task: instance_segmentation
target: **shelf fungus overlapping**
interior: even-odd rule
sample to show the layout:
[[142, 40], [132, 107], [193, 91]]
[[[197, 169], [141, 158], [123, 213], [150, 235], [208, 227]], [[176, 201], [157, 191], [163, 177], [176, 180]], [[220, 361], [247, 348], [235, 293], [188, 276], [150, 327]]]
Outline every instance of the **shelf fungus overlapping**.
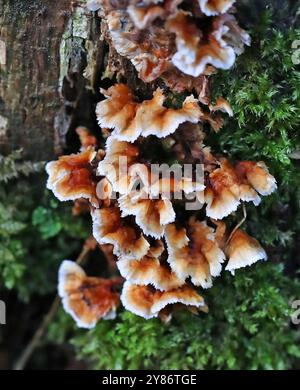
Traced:
[[[127, 0], [123, 1], [103, 1], [99, 11], [106, 24], [106, 37], [113, 45], [119, 55], [129, 59], [138, 72], [140, 78], [146, 83], [153, 81], [159, 77], [163, 77], [164, 73], [175, 67], [183, 74], [197, 77], [208, 72], [210, 66], [222, 69], [229, 69], [234, 64], [236, 56], [242, 53], [244, 45], [250, 45], [250, 37], [238, 24], [234, 15], [233, 1], [200, 1], [196, 5], [194, 0], [185, 1], [177, 0], [146, 1]], [[180, 7], [184, 2], [184, 10]], [[198, 25], [206, 26], [201, 29]]]
[[222, 158], [220, 161], [220, 167], [211, 172], [208, 178], [208, 182], [205, 191], [205, 200], [207, 204], [206, 212], [207, 216], [216, 219], [221, 219], [234, 212], [242, 201], [247, 202], [252, 202], [257, 206], [262, 201], [259, 195], [270, 195], [276, 188], [276, 182], [273, 176], [271, 176], [265, 164], [262, 161], [257, 163], [249, 161], [239, 162], [234, 166], [226, 159]]
[[177, 109], [167, 108], [163, 105], [165, 98], [162, 90], [159, 88], [155, 91], [151, 100], [145, 100], [141, 103], [136, 103], [132, 94], [127, 86], [123, 84], [117, 84], [106, 91], [102, 91], [105, 96], [107, 96], [107, 100], [101, 101], [97, 106], [96, 112], [99, 125], [106, 128], [115, 129], [112, 133], [113, 138], [122, 141], [134, 142], [140, 136], [146, 137], [152, 135], [162, 138], [175, 132], [178, 127], [181, 123], [187, 122], [197, 123], [201, 117], [201, 110], [198, 104], [198, 100], [191, 96], [186, 97], [181, 108]]
[[[240, 222], [239, 207], [251, 202], [258, 207], [262, 197], [269, 195], [276, 190], [276, 182], [264, 162], [246, 161], [232, 161], [229, 156], [215, 155], [206, 142], [205, 134], [212, 129], [218, 132], [224, 123], [224, 113], [230, 117], [234, 114], [228, 101], [222, 96], [213, 101], [210, 96], [210, 80], [217, 68], [229, 69], [250, 42], [248, 34], [237, 24], [235, 0], [141, 0], [96, 0], [88, 2], [89, 10], [100, 13], [102, 37], [108, 43], [107, 74], [115, 73], [114, 82], [98, 85], [103, 97], [95, 109], [99, 130], [93, 134], [83, 125], [76, 129], [82, 146], [78, 154], [63, 156], [47, 165], [48, 181], [47, 186], [58, 199], [76, 201], [73, 211], [76, 216], [89, 209], [91, 216], [94, 236], [100, 247], [111, 246], [110, 263], [114, 262], [114, 267], [103, 270], [103, 274], [111, 273], [111, 278], [89, 277], [75, 262], [63, 261], [59, 273], [59, 291], [65, 310], [73, 316], [79, 326], [91, 328], [101, 319], [114, 318], [120, 300], [126, 309], [147, 319], [157, 317], [168, 322], [175, 311], [184, 308], [195, 314], [208, 311], [201, 291], [213, 287], [214, 279], [221, 276], [222, 271], [234, 272], [268, 257], [256, 238], [251, 237], [241, 228], [246, 216]], [[119, 67], [112, 65], [111, 56], [115, 56], [115, 62]]]
[[190, 286], [186, 285], [166, 291], [157, 290], [150, 285], [140, 285], [132, 284], [127, 280], [124, 285], [121, 300], [126, 309], [134, 313], [147, 319], [159, 316], [159, 313], [169, 305], [180, 304], [202, 309], [205, 305], [204, 299]]
[[197, 221], [192, 217], [187, 224], [187, 228], [183, 228], [177, 229], [176, 225], [170, 224], [167, 228], [165, 236], [169, 253], [168, 260], [169, 266], [173, 269], [177, 276], [184, 280], [190, 278], [192, 283], [196, 286], [200, 286], [203, 288], [208, 288], [212, 286], [212, 277], [219, 276], [222, 270], [222, 264], [225, 260], [225, 255], [219, 247], [215, 237], [214, 229], [208, 226], [205, 221]]

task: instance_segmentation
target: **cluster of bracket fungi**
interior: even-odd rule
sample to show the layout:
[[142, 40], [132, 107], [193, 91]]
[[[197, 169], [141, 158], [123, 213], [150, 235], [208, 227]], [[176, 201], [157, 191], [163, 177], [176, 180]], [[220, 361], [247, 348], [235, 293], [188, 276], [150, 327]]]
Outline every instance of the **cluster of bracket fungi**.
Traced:
[[[65, 310], [71, 314], [79, 326], [91, 328], [101, 319], [114, 318], [120, 300], [126, 309], [145, 318], [159, 317], [165, 321], [169, 321], [174, 310], [185, 307], [192, 312], [207, 311], [207, 305], [198, 290], [212, 287], [213, 281], [224, 269], [234, 274], [235, 270], [266, 259], [266, 253], [259, 243], [238, 226], [233, 228], [223, 220], [247, 201], [259, 205], [262, 196], [270, 195], [276, 188], [276, 182], [263, 162], [244, 161], [232, 162], [228, 158], [215, 156], [203, 142], [205, 137], [204, 125], [218, 132], [223, 124], [223, 114], [234, 115], [229, 104], [222, 96], [212, 103], [209, 94], [209, 80], [217, 69], [228, 69], [233, 66], [236, 58], [250, 42], [250, 37], [236, 22], [234, 0], [96, 0], [87, 2], [87, 8], [100, 14], [102, 37], [108, 44], [107, 71], [124, 80], [126, 76], [121, 64], [124, 59], [130, 63], [140, 82], [151, 85], [152, 97], [142, 100], [126, 81], [117, 82], [101, 92], [105, 96], [96, 106], [96, 116], [103, 134], [107, 137], [105, 148], [101, 149], [96, 138], [85, 128], [78, 129], [82, 147], [79, 153], [61, 157], [47, 164], [48, 181], [47, 186], [60, 201], [73, 200], [77, 211], [84, 207], [90, 211], [93, 223], [93, 235], [99, 244], [110, 248], [120, 275], [109, 279], [87, 276], [81, 267], [74, 262], [65, 259], [59, 270], [59, 291]], [[203, 169], [203, 180], [199, 181], [193, 176], [171, 177], [154, 176], [150, 168], [153, 163], [165, 163], [166, 156], [179, 164], [201, 165]], [[185, 210], [183, 206], [192, 194], [201, 206], [195, 210]], [[183, 96], [179, 103], [173, 96]], [[117, 291], [123, 283], [121, 294]]]

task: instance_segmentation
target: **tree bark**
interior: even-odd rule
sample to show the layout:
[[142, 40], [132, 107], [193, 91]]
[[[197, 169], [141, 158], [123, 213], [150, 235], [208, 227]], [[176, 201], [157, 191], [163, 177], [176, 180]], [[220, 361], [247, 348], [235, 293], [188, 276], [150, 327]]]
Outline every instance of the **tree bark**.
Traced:
[[[56, 2], [52, 0], [0, 0], [0, 152], [5, 154], [17, 148], [23, 148], [24, 157], [33, 160], [46, 160], [52, 158], [54, 154], [60, 154], [65, 147], [65, 140], [68, 133], [80, 125], [89, 127], [93, 126], [93, 118], [94, 90], [97, 83], [96, 76], [102, 61], [102, 43], [99, 39], [100, 31], [100, 22], [95, 14], [88, 12], [85, 7], [85, 1], [74, 2], [69, 0], [63, 0]], [[80, 105], [79, 115], [76, 109]], [[88, 62], [90, 67], [85, 69]]]

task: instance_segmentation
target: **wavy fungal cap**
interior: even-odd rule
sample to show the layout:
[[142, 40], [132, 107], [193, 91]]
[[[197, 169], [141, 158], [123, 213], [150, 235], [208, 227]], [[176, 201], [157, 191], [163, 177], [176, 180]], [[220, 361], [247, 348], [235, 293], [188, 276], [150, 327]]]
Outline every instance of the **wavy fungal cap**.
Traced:
[[242, 230], [240, 229], [235, 232], [230, 241], [226, 249], [226, 253], [229, 259], [225, 269], [233, 273], [237, 269], [252, 265], [253, 264], [260, 260], [267, 260], [267, 256], [265, 250], [261, 246], [257, 240], [247, 234]]
[[61, 265], [59, 271], [58, 293], [62, 300], [63, 306], [66, 312], [70, 314], [76, 322], [79, 327], [88, 328], [93, 328], [99, 319], [111, 319], [115, 317], [116, 309], [119, 303], [119, 294], [113, 291], [113, 287], [121, 282], [119, 279], [105, 279], [93, 277], [88, 277], [79, 265], [66, 259]]
[[121, 258], [117, 263], [117, 266], [122, 276], [132, 284], [143, 285], [152, 285], [157, 289], [163, 291], [168, 291], [183, 285], [184, 281], [179, 279], [175, 273], [161, 260], [161, 256], [164, 251], [164, 247], [162, 241], [157, 241], [156, 246], [152, 246], [145, 257], [139, 260], [125, 260]]
[[146, 234], [158, 239], [162, 237], [166, 225], [174, 221], [176, 216], [171, 201], [168, 199], [149, 199], [147, 194], [142, 191], [138, 192], [132, 192], [127, 195], [121, 196], [118, 201], [123, 217], [130, 215], [135, 216], [135, 220], [137, 224], [142, 230]]
[[227, 12], [230, 8], [235, 2], [237, 0], [198, 0], [200, 8], [203, 13], [208, 16], [213, 16]]
[[179, 11], [176, 15], [167, 22], [168, 29], [176, 34], [176, 39], [177, 51], [172, 58], [173, 64], [182, 72], [192, 76], [197, 77], [204, 73], [209, 64], [221, 69], [228, 69], [232, 67], [235, 61], [236, 55], [234, 49], [225, 42], [222, 38], [228, 31], [228, 27], [220, 23], [217, 30], [212, 31], [209, 35], [205, 43], [202, 43], [202, 34], [198, 29], [194, 23], [184, 11]]
[[205, 201], [207, 204], [206, 213], [208, 217], [215, 219], [221, 219], [229, 215], [236, 210], [242, 201], [247, 202], [253, 202], [256, 206], [262, 201], [259, 195], [270, 195], [276, 188], [276, 182], [273, 176], [270, 175], [265, 164], [248, 161], [240, 162], [234, 166], [230, 164], [228, 160], [222, 159], [220, 163], [220, 168], [214, 170], [209, 176], [209, 182], [205, 191]]
[[220, 275], [222, 268], [221, 264], [225, 261], [225, 255], [219, 247], [215, 238], [215, 233], [213, 229], [207, 226], [206, 222], [202, 222], [191, 220], [186, 232], [183, 228], [178, 231], [174, 225], [169, 225], [166, 230], [166, 239], [169, 254], [168, 258], [168, 262], [171, 268], [180, 279], [184, 280], [190, 277], [193, 284], [204, 288], [208, 288], [212, 286], [212, 278]]
[[92, 211], [93, 229], [93, 235], [99, 244], [111, 244], [115, 247], [113, 253], [117, 256], [121, 256], [125, 259], [140, 259], [146, 255], [149, 249], [150, 245], [140, 230], [136, 225], [128, 223], [126, 219], [121, 218], [121, 213], [118, 207], [114, 206], [109, 207]]
[[[94, 0], [86, 2], [89, 10], [100, 12], [102, 37], [109, 46], [105, 75], [114, 74], [112, 80], [127, 80], [128, 84], [118, 82], [107, 89], [100, 89], [102, 100], [96, 105], [96, 118], [106, 142], [105, 151], [99, 148], [98, 137], [81, 125], [76, 129], [81, 145], [80, 153], [62, 157], [46, 165], [48, 176], [47, 186], [59, 200], [75, 200], [74, 215], [90, 210], [93, 224], [94, 248], [99, 244], [107, 259], [108, 271], [119, 269], [121, 277], [112, 279], [89, 277], [79, 265], [66, 259], [59, 268], [58, 292], [64, 307], [80, 327], [91, 328], [101, 319], [114, 318], [120, 299], [126, 309], [146, 319], [158, 317], [167, 323], [178, 306], [186, 306], [190, 312], [207, 311], [207, 306], [197, 290], [210, 288], [223, 269], [231, 272], [268, 258], [258, 241], [239, 228], [241, 223], [232, 229], [232, 218], [228, 227], [222, 219], [234, 213], [243, 202], [252, 202], [256, 207], [261, 201], [261, 197], [269, 195], [277, 189], [276, 181], [263, 162], [244, 161], [232, 162], [225, 158], [215, 156], [204, 143], [207, 124], [217, 133], [225, 122], [222, 113], [233, 117], [233, 111], [228, 101], [222, 97], [211, 101], [210, 80], [217, 69], [229, 69], [251, 40], [247, 32], [239, 26], [234, 6], [235, 0], [199, 0], [195, 1], [165, 0]], [[166, 162], [178, 162], [187, 176], [186, 163], [193, 167], [189, 177], [181, 177]], [[150, 169], [153, 163], [160, 163], [159, 172]], [[116, 290], [125, 279], [121, 296]], [[203, 168], [202, 177], [198, 178], [199, 164]], [[168, 166], [167, 177], [162, 165]]]
[[205, 305], [204, 299], [193, 289], [186, 285], [179, 288], [163, 292], [155, 289], [149, 286], [141, 286], [133, 284], [127, 281], [124, 284], [121, 296], [121, 301], [126, 309], [146, 319], [157, 317], [162, 309], [171, 304], [180, 303], [184, 305], [196, 307], [204, 307]]
[[180, 109], [173, 109], [164, 107], [163, 104], [165, 97], [160, 87], [155, 91], [151, 100], [146, 100], [141, 103], [136, 103], [133, 96], [128, 87], [123, 84], [118, 84], [103, 92], [108, 98], [98, 103], [96, 111], [97, 118], [99, 125], [105, 128], [114, 129], [112, 133], [113, 138], [121, 141], [134, 142], [140, 136], [146, 137], [152, 135], [162, 138], [175, 132], [179, 125], [185, 122], [197, 123], [200, 119], [202, 112], [198, 104], [198, 100], [191, 95], [185, 99]]
[[66, 156], [62, 156], [56, 161], [49, 162], [46, 166], [46, 171], [48, 175], [47, 188], [51, 190], [57, 198], [61, 201], [75, 200], [81, 198], [88, 199], [96, 208], [98, 205], [98, 201], [96, 195], [96, 179], [94, 176], [91, 163], [96, 156], [96, 153], [92, 147], [88, 147], [87, 149], [79, 153]]

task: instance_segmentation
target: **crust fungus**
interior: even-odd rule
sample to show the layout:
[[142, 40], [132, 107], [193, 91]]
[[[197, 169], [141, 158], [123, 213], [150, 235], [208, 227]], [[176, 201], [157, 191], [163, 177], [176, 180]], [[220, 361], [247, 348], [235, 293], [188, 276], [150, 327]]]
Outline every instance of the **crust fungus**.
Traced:
[[142, 6], [144, 7], [140, 6], [130, 5], [127, 9], [127, 11], [130, 17], [137, 28], [142, 29], [146, 28], [148, 26], [156, 19], [165, 15], [165, 11], [163, 7], [159, 5], [153, 4], [152, 5]]
[[137, 28], [144, 29], [149, 26], [157, 19], [163, 20], [176, 11], [179, 4], [182, 3], [182, 0], [152, 0], [148, 1], [135, 1], [127, 7], [127, 11], [132, 20]]
[[258, 193], [262, 195], [268, 195], [276, 189], [276, 182], [273, 176], [270, 175], [266, 166], [263, 162], [258, 163], [247, 161], [239, 163], [233, 166], [225, 159], [221, 159], [219, 168], [210, 173], [207, 186], [205, 192], [205, 200], [207, 204], [206, 212], [207, 216], [216, 219], [221, 219], [235, 211], [238, 207], [241, 201], [252, 202], [256, 205], [260, 204], [261, 199]]
[[97, 154], [93, 148], [90, 147], [80, 153], [64, 156], [62, 156], [56, 161], [49, 162], [46, 166], [46, 170], [48, 174], [47, 188], [53, 191], [54, 195], [61, 201], [75, 200], [81, 198], [85, 198], [89, 200], [93, 206], [97, 207], [99, 204], [96, 194], [97, 179], [94, 173], [92, 163]]
[[135, 216], [136, 223], [138, 224], [145, 234], [159, 239], [164, 233], [165, 226], [175, 220], [175, 213], [171, 201], [168, 199], [151, 199], [145, 191], [133, 191], [128, 194], [124, 195], [119, 198], [119, 206], [122, 212], [122, 216], [132, 215]]
[[133, 223], [121, 217], [121, 213], [118, 207], [112, 206], [107, 208], [92, 210], [93, 230], [93, 235], [100, 244], [112, 244], [114, 247], [114, 253], [116, 256], [120, 256], [124, 259], [140, 259], [146, 255], [149, 249], [150, 245], [138, 227]]
[[201, 43], [202, 39], [202, 34], [192, 20], [189, 20], [189, 15], [181, 10], [175, 17], [169, 19], [167, 23], [167, 28], [176, 35], [177, 52], [173, 55], [172, 60], [173, 64], [182, 72], [192, 76], [197, 77], [205, 72], [205, 68], [209, 64], [222, 69], [229, 69], [233, 64], [235, 60], [235, 55], [234, 51], [231, 47], [223, 45], [223, 47], [213, 34], [210, 34], [207, 43]]
[[107, 97], [107, 99], [98, 103], [96, 112], [99, 125], [106, 128], [114, 129], [111, 136], [121, 141], [133, 142], [140, 136], [146, 137], [150, 135], [154, 135], [160, 138], [164, 137], [175, 132], [175, 131], [181, 123], [188, 122], [197, 123], [200, 119], [202, 113], [197, 100], [192, 95], [187, 97], [184, 101], [181, 109], [174, 109], [163, 107], [165, 97], [160, 87], [155, 91], [151, 100], [146, 100], [141, 103], [136, 103], [132, 94], [127, 86], [123, 84], [118, 84], [103, 92]]
[[116, 135], [119, 140], [128, 141], [134, 140], [139, 136], [135, 134], [138, 130], [133, 122], [135, 117], [138, 106], [138, 103], [135, 102], [134, 97], [127, 85], [123, 84], [117, 84], [106, 90], [100, 90], [106, 96], [106, 100], [102, 101], [97, 104], [96, 113], [99, 126], [111, 129], [115, 129], [114, 135]]
[[119, 304], [120, 299], [119, 294], [114, 289], [121, 284], [121, 278], [110, 279], [106, 279], [95, 277], [88, 277], [80, 266], [70, 260], [65, 260], [61, 265], [59, 271], [58, 291], [59, 295], [62, 299], [63, 306], [66, 312], [70, 314], [76, 322], [79, 327], [88, 328], [93, 328], [99, 319], [113, 319], [116, 315], [116, 310]]
[[129, 282], [125, 282], [122, 290], [121, 299], [123, 306], [128, 310], [146, 319], [148, 319], [159, 316], [160, 311], [164, 309], [166, 306], [178, 303], [188, 306], [199, 308], [204, 307], [205, 305], [204, 299], [191, 287], [187, 285], [168, 291], [160, 291], [151, 286], [144, 286], [132, 284]]
[[[204, 73], [207, 66], [212, 65], [217, 68], [224, 69], [230, 69], [235, 62], [236, 54], [240, 54], [243, 44], [249, 44], [249, 35], [241, 29], [238, 30], [234, 23], [235, 19], [233, 15], [223, 15], [215, 19], [212, 24], [211, 30], [207, 33], [200, 31], [194, 22], [189, 13], [183, 11], [179, 11], [176, 15], [168, 20], [166, 24], [167, 29], [176, 35], [176, 40], [177, 52], [173, 55], [172, 60], [173, 64], [184, 73], [196, 77]], [[234, 31], [229, 30], [232, 27]]]
[[198, 0], [200, 8], [203, 13], [208, 16], [212, 16], [220, 14], [227, 12], [230, 8], [235, 2], [235, 0]]
[[80, 126], [76, 128], [76, 133], [78, 134], [81, 145], [81, 150], [84, 150], [90, 147], [92, 147], [96, 148], [97, 146], [97, 138], [93, 135], [91, 133], [86, 127]]
[[164, 247], [161, 241], [158, 241], [155, 248], [151, 246], [146, 256], [139, 260], [125, 260], [121, 258], [117, 263], [119, 269], [122, 276], [132, 284], [141, 285], [152, 285], [157, 289], [163, 291], [168, 291], [183, 285], [184, 281], [178, 278], [177, 276], [163, 260]]
[[137, 113], [137, 116], [141, 123], [142, 132], [141, 134], [145, 137], [150, 135], [154, 135], [160, 138], [165, 137], [170, 134], [174, 133], [180, 124], [186, 122], [196, 123], [200, 120], [201, 112], [200, 108], [198, 105], [198, 100], [191, 96], [186, 97], [180, 109], [170, 109], [163, 106], [165, 98], [161, 89], [157, 89], [154, 93], [152, 100], [144, 101], [141, 105]]
[[235, 270], [241, 268], [252, 265], [253, 264], [260, 260], [267, 260], [267, 255], [265, 251], [257, 240], [249, 235], [243, 230], [237, 227], [234, 228], [231, 233], [223, 221], [215, 220], [211, 220], [215, 226], [216, 224], [215, 239], [219, 246], [224, 252], [228, 261], [225, 268], [227, 270], [234, 274]]
[[229, 13], [227, 13], [217, 17], [213, 20], [212, 29], [213, 33], [212, 33], [222, 46], [228, 45], [233, 48], [236, 55], [241, 55], [244, 51], [244, 46], [250, 46], [251, 42], [251, 39], [248, 33], [239, 26], [235, 16]]
[[106, 17], [109, 36], [118, 54], [129, 59], [135, 67], [141, 79], [145, 82], [150, 82], [154, 80], [167, 70], [170, 64], [170, 59], [173, 49], [173, 41], [169, 34], [164, 29], [153, 25], [149, 29], [141, 30], [136, 29], [127, 12], [122, 10], [118, 10], [109, 12]]
[[113, 190], [122, 194], [126, 194], [130, 187], [131, 179], [129, 175], [129, 170], [131, 166], [139, 162], [139, 149], [136, 145], [126, 142], [119, 141], [112, 137], [109, 137], [106, 144], [106, 155], [104, 159], [99, 163], [97, 171], [99, 175], [106, 176], [112, 185]]
[[195, 181], [190, 177], [183, 177], [180, 179], [169, 177], [167, 178], [161, 178], [156, 181], [152, 183], [149, 190], [152, 196], [169, 196], [169, 195], [183, 192], [186, 194], [197, 193], [201, 193], [205, 188], [204, 184], [200, 182]]
[[241, 268], [252, 265], [253, 264], [260, 260], [267, 260], [267, 256], [265, 250], [261, 246], [257, 240], [250, 236], [242, 230], [238, 229], [232, 236], [226, 248], [226, 254], [229, 259], [225, 269], [229, 271], [234, 274], [234, 270]]
[[198, 183], [189, 178], [176, 179], [171, 177], [157, 178], [152, 176], [145, 165], [141, 164], [134, 164], [129, 171], [130, 182], [131, 182], [130, 188], [134, 186], [135, 178], [142, 187], [140, 190], [131, 189], [128, 193], [121, 196], [118, 201], [123, 217], [130, 215], [134, 216], [136, 222], [145, 234], [158, 239], [161, 238], [167, 225], [175, 221], [176, 215], [173, 208], [172, 199], [175, 194], [181, 197], [181, 193], [189, 194], [193, 193], [200, 198], [205, 187], [202, 183]]
[[270, 174], [268, 169], [264, 162], [259, 162], [245, 161], [243, 162], [239, 162], [236, 167], [239, 176], [243, 178], [248, 181], [251, 186], [262, 196], [267, 196], [274, 192], [277, 188], [276, 181], [274, 177]]
[[222, 267], [221, 264], [225, 261], [225, 256], [223, 252], [219, 247], [215, 239], [215, 234], [213, 229], [207, 226], [206, 222], [201, 222], [191, 219], [188, 224], [187, 229], [182, 228], [178, 230], [174, 224], [170, 225], [166, 228], [166, 238], [169, 254], [168, 261], [172, 270], [176, 273], [179, 278], [184, 280], [189, 277], [194, 285], [204, 288], [208, 288], [212, 286], [212, 278], [220, 275]]

